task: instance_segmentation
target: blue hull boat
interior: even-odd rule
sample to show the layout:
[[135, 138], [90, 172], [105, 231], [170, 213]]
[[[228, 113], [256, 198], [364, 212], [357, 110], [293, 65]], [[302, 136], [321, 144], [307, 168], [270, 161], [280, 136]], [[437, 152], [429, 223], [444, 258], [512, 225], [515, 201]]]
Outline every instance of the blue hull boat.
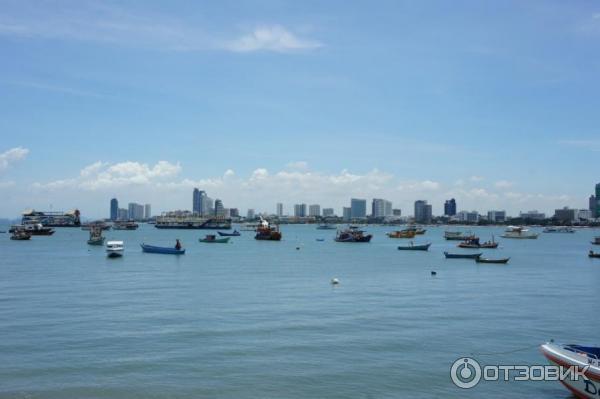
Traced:
[[445, 257], [449, 259], [475, 259], [479, 258], [482, 254], [482, 253], [469, 254], [459, 253], [461, 254], [456, 254], [445, 252], [444, 253]]
[[228, 237], [236, 236], [240, 236], [242, 234], [236, 230], [235, 230], [231, 233], [230, 233], [218, 231], [219, 236]]
[[150, 253], [164, 254], [179, 255], [185, 254], [185, 249], [179, 249], [179, 250], [173, 247], [161, 247], [143, 244], [140, 244], [143, 251], [143, 252]]

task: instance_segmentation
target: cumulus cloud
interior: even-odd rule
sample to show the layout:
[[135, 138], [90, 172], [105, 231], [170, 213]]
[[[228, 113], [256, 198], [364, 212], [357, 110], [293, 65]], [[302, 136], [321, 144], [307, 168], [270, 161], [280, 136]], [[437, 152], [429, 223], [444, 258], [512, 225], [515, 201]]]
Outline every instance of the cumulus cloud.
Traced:
[[284, 52], [313, 50], [322, 46], [319, 42], [312, 40], [300, 38], [282, 26], [276, 25], [271, 26], [264, 26], [255, 28], [252, 32], [237, 39], [227, 44], [227, 48], [233, 51], [238, 52], [267, 51]]
[[475, 176], [472, 176], [468, 179], [472, 182], [479, 182], [484, 180], [484, 178], [483, 177], [474, 175]]
[[9, 168], [11, 164], [24, 159], [28, 155], [29, 151], [28, 149], [21, 147], [15, 147], [4, 152], [0, 154], [0, 172], [5, 170]]
[[501, 189], [505, 188], [509, 188], [512, 187], [514, 183], [510, 181], [504, 180], [500, 180], [495, 182], [494, 186]]

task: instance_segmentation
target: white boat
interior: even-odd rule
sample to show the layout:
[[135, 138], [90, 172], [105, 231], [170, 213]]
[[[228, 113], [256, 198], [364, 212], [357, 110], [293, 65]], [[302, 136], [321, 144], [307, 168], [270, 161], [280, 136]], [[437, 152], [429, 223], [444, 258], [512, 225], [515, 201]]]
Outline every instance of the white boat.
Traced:
[[587, 377], [574, 378], [572, 374], [568, 373], [566, 378], [560, 382], [578, 398], [598, 398], [600, 394], [600, 347], [594, 347], [569, 344], [571, 345], [559, 344], [550, 342], [540, 346], [541, 353], [554, 365], [562, 366], [564, 371], [573, 365], [583, 371], [585, 367], [589, 367], [582, 373]]
[[543, 232], [546, 233], [575, 233], [575, 231], [573, 228], [566, 226], [557, 227], [551, 226], [553, 227], [548, 227], [544, 228]]
[[124, 250], [124, 245], [123, 241], [108, 241], [106, 245], [106, 250], [108, 258], [109, 257], [119, 257], [123, 256]]
[[529, 230], [519, 226], [508, 226], [504, 233], [501, 237], [505, 238], [524, 239], [537, 239], [540, 234], [529, 232]]

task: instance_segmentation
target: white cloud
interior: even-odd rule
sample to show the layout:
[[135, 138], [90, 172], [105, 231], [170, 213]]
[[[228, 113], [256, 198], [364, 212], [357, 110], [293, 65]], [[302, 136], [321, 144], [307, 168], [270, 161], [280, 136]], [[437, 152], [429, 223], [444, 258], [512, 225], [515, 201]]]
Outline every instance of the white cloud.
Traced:
[[282, 26], [277, 25], [269, 26], [257, 27], [250, 33], [230, 42], [226, 47], [231, 50], [237, 52], [267, 51], [282, 52], [286, 52], [308, 50], [319, 48], [323, 45], [316, 41], [300, 38]]
[[494, 185], [495, 185], [496, 188], [505, 189], [503, 188], [508, 188], [512, 187], [514, 183], [510, 181], [504, 180], [498, 180], [500, 181], [496, 181]]
[[435, 191], [440, 189], [440, 184], [437, 182], [429, 180], [425, 180], [423, 181], [410, 181], [401, 183], [398, 187], [398, 190], [403, 191], [415, 192], [430, 191]]
[[472, 176], [468, 179], [472, 182], [479, 182], [484, 180], [484, 178], [483, 177], [474, 175], [475, 176]]
[[293, 161], [295, 162], [290, 162], [287, 164], [286, 165], [287, 168], [292, 169], [304, 170], [308, 169], [308, 163], [305, 161]]
[[29, 151], [28, 149], [21, 147], [15, 147], [4, 152], [0, 154], [0, 172], [5, 170], [9, 168], [12, 163], [22, 160], [28, 155]]

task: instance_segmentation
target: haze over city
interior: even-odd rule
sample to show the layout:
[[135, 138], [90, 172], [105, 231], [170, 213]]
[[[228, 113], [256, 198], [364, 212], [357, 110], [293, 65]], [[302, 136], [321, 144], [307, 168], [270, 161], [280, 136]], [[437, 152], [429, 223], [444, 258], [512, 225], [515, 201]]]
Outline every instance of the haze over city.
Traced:
[[63, 2], [59, 3], [3, 2], [0, 18], [1, 79], [0, 112], [0, 216], [13, 218], [26, 208], [66, 210], [78, 207], [87, 218], [108, 217], [108, 200], [115, 196], [126, 202], [152, 203], [154, 212], [191, 208], [190, 191], [196, 186], [223, 200], [225, 206], [274, 213], [276, 203], [283, 202], [289, 214], [294, 203], [318, 203], [339, 213], [352, 197], [389, 199], [408, 216], [416, 199], [429, 200], [435, 214], [442, 214], [444, 200], [454, 197], [463, 210], [505, 209], [510, 215], [533, 209], [549, 213], [562, 206], [584, 208], [597, 180], [599, 98], [598, 53], [600, 34], [600, 9], [594, 3], [490, 3], [464, 2], [447, 4], [399, 2], [363, 3], [248, 2], [178, 3]]

